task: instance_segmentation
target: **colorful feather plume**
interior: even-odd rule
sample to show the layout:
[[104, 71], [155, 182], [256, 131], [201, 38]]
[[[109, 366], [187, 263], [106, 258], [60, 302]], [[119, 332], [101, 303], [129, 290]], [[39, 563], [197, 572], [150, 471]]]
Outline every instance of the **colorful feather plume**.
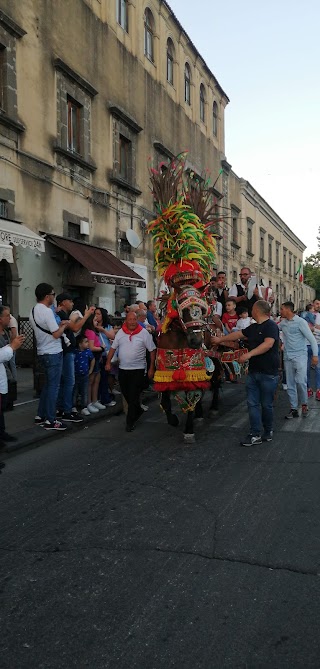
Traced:
[[[211, 234], [220, 239], [219, 228], [219, 223], [223, 220], [219, 214], [219, 199], [214, 193], [214, 188], [211, 183], [209, 174], [206, 170], [200, 177], [192, 171], [184, 172], [183, 181], [183, 187], [186, 203], [190, 206], [192, 210], [200, 219], [202, 223], [211, 229]], [[219, 175], [223, 172], [221, 169]]]
[[153, 238], [155, 261], [155, 266], [160, 276], [164, 275], [170, 265], [175, 265], [178, 270], [184, 261], [189, 261], [193, 266], [201, 271], [204, 281], [208, 281], [212, 273], [212, 268], [216, 258], [216, 243], [213, 235], [209, 230], [208, 220], [210, 216], [212, 207], [208, 207], [209, 198], [203, 203], [202, 210], [205, 214], [203, 222], [186, 200], [187, 192], [184, 187], [183, 179], [186, 157], [186, 153], [181, 153], [171, 161], [164, 171], [149, 169], [152, 189], [158, 214], [157, 218], [149, 223], [147, 230]]
[[216, 249], [215, 240], [200, 220], [182, 200], [171, 205], [162, 211], [161, 215], [148, 225], [148, 232], [153, 236], [155, 262], [155, 266], [161, 277], [171, 263], [178, 263], [184, 260], [195, 261], [197, 262], [205, 280], [209, 280], [216, 257]]

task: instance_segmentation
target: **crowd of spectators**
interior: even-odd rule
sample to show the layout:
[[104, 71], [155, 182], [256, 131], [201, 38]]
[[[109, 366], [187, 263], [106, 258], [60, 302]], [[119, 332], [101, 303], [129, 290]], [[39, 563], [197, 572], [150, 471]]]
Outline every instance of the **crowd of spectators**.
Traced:
[[[38, 284], [35, 292], [37, 301], [30, 314], [30, 321], [35, 335], [38, 357], [43, 371], [44, 381], [35, 422], [48, 430], [65, 430], [68, 423], [81, 423], [84, 417], [116, 405], [116, 395], [122, 393], [127, 414], [127, 430], [132, 430], [138, 417], [147, 407], [141, 402], [141, 393], [149, 384], [154, 374], [156, 337], [160, 322], [156, 300], [124, 305], [123, 310], [115, 312], [113, 323], [106, 309], [87, 305], [79, 299], [66, 292], [56, 296], [52, 286], [46, 283]], [[228, 343], [228, 337], [248, 340], [248, 334], [257, 331], [251, 327], [257, 326], [256, 315], [261, 319], [275, 321], [279, 335], [272, 344], [280, 339], [281, 356], [283, 371], [283, 388], [288, 391], [290, 410], [286, 418], [298, 417], [300, 404], [304, 418], [308, 413], [308, 400], [313, 396], [320, 402], [320, 366], [318, 353], [320, 345], [320, 303], [317, 299], [298, 315], [290, 301], [284, 303], [278, 316], [272, 315], [274, 298], [270, 289], [264, 292], [247, 267], [242, 267], [239, 274], [239, 281], [228, 289], [224, 270], [214, 273], [208, 286], [207, 296], [211, 304], [211, 313], [220, 317], [222, 323], [223, 343]], [[11, 314], [9, 306], [0, 306], [0, 348], [7, 348], [15, 341], [12, 353], [0, 363], [7, 382], [6, 392], [0, 393], [0, 446], [5, 429], [1, 421], [5, 404], [10, 408], [16, 398], [15, 348], [22, 343], [17, 337], [18, 324]], [[256, 358], [253, 367], [258, 374], [260, 362], [265, 374], [265, 350]], [[315, 368], [316, 389], [311, 387], [311, 370]], [[253, 343], [248, 342], [252, 352]]]
[[[53, 287], [46, 283], [41, 283], [36, 288], [35, 292], [37, 303], [32, 309], [29, 317], [35, 336], [39, 363], [43, 372], [44, 383], [41, 392], [35, 423], [47, 430], [62, 431], [67, 428], [67, 423], [81, 423], [85, 417], [116, 405], [115, 395], [122, 393], [126, 405], [128, 418], [127, 422], [132, 430], [138, 413], [148, 409], [141, 401], [141, 393], [146, 379], [151, 379], [154, 372], [154, 343], [152, 338], [158, 325], [156, 303], [151, 300], [146, 304], [142, 302], [130, 305], [124, 305], [123, 313], [115, 313], [115, 323], [120, 318], [121, 324], [116, 325], [112, 324], [108, 311], [101, 307], [89, 307], [82, 301], [65, 292], [56, 296]], [[132, 335], [140, 334], [134, 340], [134, 344], [126, 349], [123, 342], [132, 341]], [[129, 335], [124, 332], [125, 327], [130, 330]], [[121, 329], [122, 339], [116, 335]], [[0, 342], [1, 340], [1, 318], [0, 320]], [[120, 390], [116, 386], [118, 381]]]

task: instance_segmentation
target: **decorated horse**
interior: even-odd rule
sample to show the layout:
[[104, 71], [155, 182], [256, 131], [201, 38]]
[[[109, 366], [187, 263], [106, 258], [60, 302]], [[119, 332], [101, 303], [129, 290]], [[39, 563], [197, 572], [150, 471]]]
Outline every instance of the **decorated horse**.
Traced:
[[172, 412], [172, 396], [176, 399], [180, 408], [186, 415], [186, 422], [184, 432], [184, 441], [194, 441], [194, 417], [202, 418], [202, 406], [201, 402], [204, 391], [209, 389], [214, 368], [213, 363], [208, 367], [205, 351], [203, 347], [203, 332], [208, 311], [208, 306], [200, 291], [195, 288], [192, 282], [194, 278], [194, 272], [183, 270], [180, 266], [180, 271], [170, 279], [174, 289], [168, 301], [165, 321], [158, 338], [157, 345], [156, 371], [154, 379], [154, 389], [161, 393], [161, 406], [166, 415], [168, 423], [172, 426], [177, 426], [179, 422], [178, 416]]
[[[154, 388], [161, 393], [161, 404], [170, 425], [178, 425], [178, 417], [172, 413], [172, 395], [176, 399], [181, 409], [187, 415], [184, 436], [186, 441], [194, 441], [193, 416], [202, 418], [201, 400], [205, 390], [209, 389], [216, 365], [208, 357], [203, 346], [209, 308], [205, 293], [216, 257], [215, 233], [210, 230], [213, 224], [210, 213], [217, 211], [200, 182], [191, 189], [190, 182], [184, 182], [185, 154], [181, 154], [162, 170], [149, 170], [158, 217], [148, 225], [148, 232], [153, 236], [156, 269], [168, 288], [168, 292], [161, 299], [165, 302], [164, 317], [157, 343], [156, 373], [154, 379]], [[201, 217], [193, 210], [198, 208]]]

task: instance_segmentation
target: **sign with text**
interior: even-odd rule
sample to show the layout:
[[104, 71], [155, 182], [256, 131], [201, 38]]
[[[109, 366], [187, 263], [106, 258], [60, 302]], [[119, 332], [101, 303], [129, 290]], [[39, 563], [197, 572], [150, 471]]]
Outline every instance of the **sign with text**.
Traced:
[[128, 286], [146, 287], [145, 281], [131, 278], [127, 277], [119, 277], [111, 275], [103, 275], [92, 273], [92, 277], [94, 282], [104, 284], [110, 284], [124, 286], [130, 287]]
[[28, 237], [18, 233], [4, 230], [0, 230], [0, 243], [8, 244], [12, 244], [16, 246], [21, 246], [24, 248], [29, 248], [33, 250], [37, 250], [41, 252], [45, 252], [45, 247], [44, 240], [36, 236], [34, 237]]

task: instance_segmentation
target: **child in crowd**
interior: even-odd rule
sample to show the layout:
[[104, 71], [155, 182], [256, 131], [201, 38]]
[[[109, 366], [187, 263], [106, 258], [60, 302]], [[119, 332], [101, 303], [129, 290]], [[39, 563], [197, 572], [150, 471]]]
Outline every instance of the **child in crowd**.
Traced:
[[315, 325], [316, 321], [316, 312], [313, 304], [308, 304], [306, 307], [306, 311], [301, 314], [301, 315], [307, 322], [309, 326], [312, 330]]
[[105, 409], [105, 405], [98, 401], [98, 395], [100, 380], [100, 365], [102, 354], [105, 349], [105, 345], [100, 341], [99, 332], [97, 329], [98, 323], [94, 315], [87, 320], [84, 332], [85, 336], [88, 338], [89, 348], [94, 355], [95, 360], [95, 364], [92, 371], [89, 376], [88, 397], [88, 403], [87, 407], [90, 413], [96, 413], [100, 410]]
[[89, 342], [87, 337], [83, 334], [78, 336], [77, 347], [75, 354], [75, 382], [73, 400], [73, 405], [76, 406], [78, 395], [80, 396], [81, 412], [84, 415], [90, 415], [90, 411], [87, 407], [88, 401], [88, 392], [89, 376], [93, 371], [95, 364], [95, 356], [89, 348]]
[[236, 325], [236, 330], [242, 330], [248, 327], [254, 322], [252, 318], [248, 316], [248, 311], [246, 307], [241, 307], [243, 308], [239, 308], [239, 318]]
[[223, 314], [222, 319], [222, 323], [226, 329], [227, 333], [231, 333], [233, 329], [237, 326], [238, 316], [236, 310], [236, 301], [232, 298], [228, 298], [226, 302], [226, 313]]
[[103, 406], [110, 407], [115, 406], [116, 402], [112, 398], [109, 391], [109, 375], [105, 368], [107, 354], [115, 337], [115, 333], [110, 320], [107, 309], [98, 307], [95, 311], [95, 316], [96, 330], [99, 334], [100, 341], [105, 348], [102, 354], [100, 365], [99, 400]]

